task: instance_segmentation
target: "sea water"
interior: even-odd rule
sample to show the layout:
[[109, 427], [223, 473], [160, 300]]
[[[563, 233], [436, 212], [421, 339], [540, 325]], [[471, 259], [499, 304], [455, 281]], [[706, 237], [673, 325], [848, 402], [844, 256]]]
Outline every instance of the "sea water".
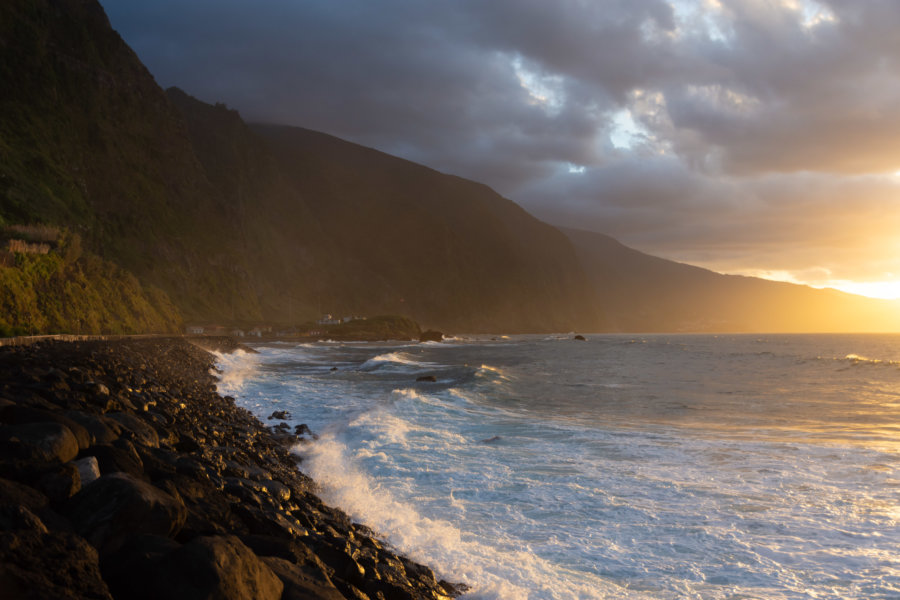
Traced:
[[222, 356], [220, 390], [264, 420], [276, 409], [291, 412], [290, 425], [305, 423], [320, 437], [297, 447], [303, 469], [319, 483], [322, 498], [375, 529], [399, 551], [434, 567], [440, 577], [472, 586], [464, 598], [492, 600], [626, 598], [780, 599], [795, 598], [900, 598], [900, 336], [644, 336], [598, 335], [579, 342], [564, 335], [452, 339], [445, 343], [365, 344], [359, 343], [261, 344], [258, 353]]

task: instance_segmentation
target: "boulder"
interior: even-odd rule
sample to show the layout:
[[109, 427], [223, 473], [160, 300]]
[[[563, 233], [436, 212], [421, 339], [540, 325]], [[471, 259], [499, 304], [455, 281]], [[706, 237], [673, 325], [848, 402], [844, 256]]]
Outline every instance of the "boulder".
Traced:
[[586, 339], [583, 335], [577, 334], [579, 335], [575, 335], [573, 339], [577, 341], [586, 341]]
[[107, 413], [108, 417], [121, 425], [124, 429], [123, 434], [135, 444], [156, 448], [159, 447], [159, 438], [155, 429], [141, 419], [130, 413], [122, 412]]
[[12, 455], [30, 460], [53, 462], [67, 462], [75, 457], [79, 453], [78, 441], [70, 430], [64, 425], [54, 422], [42, 422], [14, 425], [0, 426], [0, 449], [4, 449]]
[[44, 494], [39, 492], [28, 485], [7, 479], [0, 478], [0, 505], [5, 505], [24, 506], [34, 512], [39, 512], [45, 508], [48, 504], [48, 498]]
[[25, 506], [9, 504], [0, 504], [0, 531], [28, 530], [43, 533], [48, 532], [47, 528], [40, 518]]
[[88, 456], [71, 462], [78, 470], [82, 487], [88, 485], [100, 477], [100, 470], [97, 458], [93, 456]]
[[229, 600], [279, 600], [285, 586], [272, 570], [236, 537], [228, 535], [198, 537], [161, 559], [157, 570], [159, 586], [158, 598], [170, 600], [198, 600], [202, 599]]
[[100, 474], [106, 474], [120, 472], [127, 473], [135, 477], [142, 478], [144, 469], [142, 460], [130, 442], [123, 439], [115, 440], [115, 445], [101, 445], [93, 446], [82, 452], [82, 457], [94, 457], [98, 463]]
[[295, 436], [301, 436], [307, 434], [314, 440], [318, 440], [319, 436], [315, 433], [311, 431], [307, 424], [304, 423], [299, 425], [295, 426], [294, 432]]
[[164, 557], [180, 548], [180, 544], [166, 537], [148, 534], [139, 534], [126, 540], [118, 551], [105, 557], [101, 562], [101, 571], [114, 597], [132, 600], [156, 600], [169, 595], [159, 595], [159, 563]]
[[0, 408], [0, 422], [11, 424], [19, 424], [49, 422], [59, 423], [67, 427], [77, 440], [79, 448], [84, 449], [92, 444], [91, 436], [88, 430], [77, 422], [60, 413], [21, 405], [13, 405]]
[[40, 476], [35, 486], [41, 491], [44, 492], [53, 503], [60, 503], [67, 500], [79, 492], [82, 486], [79, 469], [72, 461], [58, 466]]
[[344, 600], [344, 597], [323, 572], [318, 578], [294, 563], [279, 557], [269, 556], [262, 559], [265, 564], [271, 569], [284, 585], [282, 600], [307, 600], [312, 598], [322, 600]]
[[92, 444], [110, 444], [120, 436], [122, 428], [117, 422], [104, 416], [78, 411], [66, 411], [66, 416], [84, 427], [93, 438]]
[[109, 590], [101, 576], [97, 552], [93, 547], [80, 537], [68, 532], [48, 532], [32, 530], [0, 533], [0, 595], [4, 600], [35, 599], [73, 600], [81, 599], [112, 600]]
[[185, 521], [187, 511], [182, 501], [145, 482], [125, 473], [113, 473], [101, 477], [70, 499], [64, 511], [71, 520], [77, 531], [103, 553], [114, 550], [130, 535], [145, 533], [173, 537], [181, 528]]
[[423, 375], [425, 376], [421, 376], [417, 377], [416, 382], [431, 382], [433, 383], [437, 381], [436, 377], [433, 375]]
[[422, 342], [441, 342], [444, 336], [443, 336], [442, 332], [433, 330], [426, 330], [420, 334], [419, 341]]

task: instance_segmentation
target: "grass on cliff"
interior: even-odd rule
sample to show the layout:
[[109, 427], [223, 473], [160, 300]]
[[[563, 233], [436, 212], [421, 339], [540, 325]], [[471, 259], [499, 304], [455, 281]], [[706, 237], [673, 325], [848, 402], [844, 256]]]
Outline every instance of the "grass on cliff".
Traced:
[[111, 263], [82, 250], [79, 237], [63, 231], [56, 250], [43, 254], [16, 253], [6, 256], [10, 266], [0, 266], [0, 336], [65, 333], [106, 334], [168, 333], [179, 331], [182, 323], [180, 314], [164, 292], [156, 288], [143, 286], [132, 274]]

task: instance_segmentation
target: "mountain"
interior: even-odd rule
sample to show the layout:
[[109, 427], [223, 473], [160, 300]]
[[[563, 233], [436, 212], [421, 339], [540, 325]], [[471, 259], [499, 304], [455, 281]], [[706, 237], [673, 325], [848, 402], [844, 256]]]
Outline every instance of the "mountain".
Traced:
[[[44, 224], [81, 237], [87, 252], [136, 276], [142, 286], [162, 290], [188, 320], [232, 323], [301, 322], [328, 312], [340, 314], [403, 313], [430, 327], [486, 331], [546, 331], [598, 326], [596, 303], [567, 238], [487, 187], [318, 133], [295, 128], [246, 125], [235, 111], [199, 102], [178, 89], [165, 93], [111, 26], [95, 0], [7, 0], [0, 9], [0, 226]], [[78, 329], [77, 320], [69, 320], [67, 328]], [[12, 286], [0, 295], [15, 296]]]
[[648, 255], [627, 247], [607, 235], [572, 229], [562, 229], [574, 245], [586, 274], [590, 278], [611, 330], [633, 332], [869, 332], [900, 331], [900, 302], [870, 299], [833, 290], [819, 290], [804, 286], [741, 276], [719, 274], [708, 270]]
[[561, 233], [487, 187], [318, 132], [294, 127], [245, 124], [237, 113], [222, 105], [210, 106], [175, 88], [167, 94], [183, 115], [196, 153], [217, 193], [231, 208], [235, 240], [250, 267], [253, 288], [267, 318], [284, 321], [331, 312], [338, 314], [404, 313], [427, 325], [461, 331], [564, 331], [597, 320], [595, 303], [570, 243]]
[[481, 332], [614, 331], [900, 331], [898, 304], [806, 287], [724, 275], [642, 254], [600, 234], [552, 228], [485, 186], [314, 131], [277, 125], [249, 124], [224, 104], [208, 105], [175, 88], [164, 91], [110, 25], [97, 0], [7, 0], [0, 5], [0, 244], [0, 333], [29, 331], [157, 331], [181, 328], [182, 320], [231, 324], [295, 324], [327, 314], [403, 314], [429, 328]]

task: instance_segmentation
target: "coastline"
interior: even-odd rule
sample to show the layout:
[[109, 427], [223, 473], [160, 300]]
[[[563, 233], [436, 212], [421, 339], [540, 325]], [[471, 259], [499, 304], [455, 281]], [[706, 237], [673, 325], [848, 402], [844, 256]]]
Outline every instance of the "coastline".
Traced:
[[234, 351], [238, 342], [227, 337], [205, 351], [183, 337], [50, 342], [0, 348], [0, 587], [9, 598], [219, 598], [438, 599], [457, 597], [465, 588], [435, 578], [431, 570], [394, 553], [366, 526], [354, 523], [341, 510], [325, 506], [315, 494], [315, 483], [297, 469], [297, 458], [288, 453], [295, 436], [271, 431], [252, 415], [215, 391], [214, 358], [207, 350]]

